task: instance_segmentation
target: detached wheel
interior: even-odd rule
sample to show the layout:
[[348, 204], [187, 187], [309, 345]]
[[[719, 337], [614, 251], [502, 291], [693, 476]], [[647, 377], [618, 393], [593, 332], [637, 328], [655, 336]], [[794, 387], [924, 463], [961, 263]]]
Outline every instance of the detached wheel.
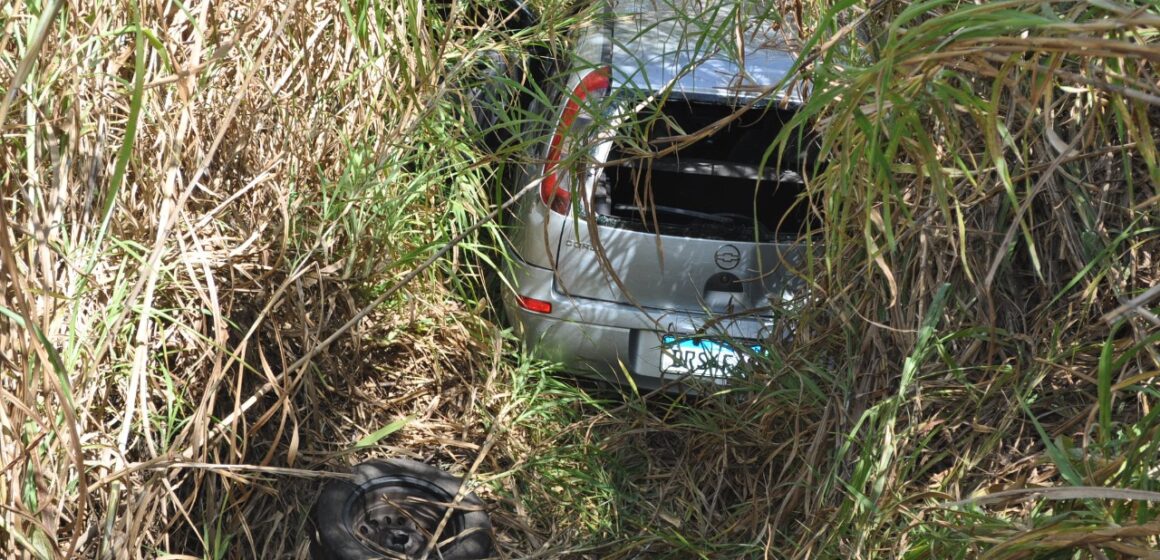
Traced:
[[471, 492], [453, 507], [448, 521], [439, 535], [434, 534], [462, 484], [462, 480], [446, 472], [418, 462], [402, 459], [368, 461], [353, 468], [354, 480], [332, 480], [325, 485], [312, 512], [311, 554], [315, 560], [363, 560], [387, 558], [417, 559], [421, 557], [433, 538], [436, 543], [428, 557], [432, 559], [457, 560], [473, 560], [485, 558], [491, 551], [491, 526], [482, 502]]

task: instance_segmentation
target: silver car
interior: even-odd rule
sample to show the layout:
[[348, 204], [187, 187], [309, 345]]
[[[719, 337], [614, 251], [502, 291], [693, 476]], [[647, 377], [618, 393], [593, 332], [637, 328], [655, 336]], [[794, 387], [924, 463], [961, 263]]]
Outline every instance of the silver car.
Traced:
[[784, 84], [796, 58], [779, 30], [735, 4], [684, 2], [676, 5], [633, 0], [608, 4], [603, 15], [575, 35], [552, 77], [542, 81], [561, 85], [551, 104], [533, 101], [524, 109], [539, 117], [522, 134], [541, 139], [506, 181], [509, 195], [524, 191], [504, 229], [509, 257], [505, 269], [504, 309], [530, 350], [573, 371], [633, 382], [650, 390], [672, 380], [692, 378], [721, 383], [746, 372], [772, 341], [787, 335], [776, 313], [803, 296], [804, 247], [796, 241], [813, 226], [805, 199], [800, 150], [769, 149], [801, 99], [799, 90]]

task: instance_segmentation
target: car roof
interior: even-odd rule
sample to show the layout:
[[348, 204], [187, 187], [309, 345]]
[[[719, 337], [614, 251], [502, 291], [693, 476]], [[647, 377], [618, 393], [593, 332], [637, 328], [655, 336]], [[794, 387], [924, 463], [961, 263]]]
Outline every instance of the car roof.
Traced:
[[691, 98], [735, 98], [742, 101], [756, 97], [781, 84], [782, 88], [772, 97], [794, 103], [802, 102], [800, 88], [789, 88], [782, 82], [793, 67], [797, 54], [793, 48], [796, 38], [783, 30], [793, 25], [779, 25], [767, 14], [753, 13], [755, 3], [720, 0], [610, 0], [604, 11], [580, 37], [576, 51], [581, 60], [593, 65], [610, 67], [613, 89], [631, 89], [649, 92], [663, 91], [671, 83], [672, 93]]

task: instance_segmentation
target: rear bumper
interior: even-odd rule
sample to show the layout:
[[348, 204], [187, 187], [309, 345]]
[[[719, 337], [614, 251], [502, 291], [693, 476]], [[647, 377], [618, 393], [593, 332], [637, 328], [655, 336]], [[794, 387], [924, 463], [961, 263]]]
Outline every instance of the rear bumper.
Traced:
[[533, 354], [541, 358], [561, 363], [568, 370], [579, 374], [592, 375], [622, 384], [626, 381], [624, 374], [628, 373], [639, 388], [651, 390], [678, 378], [661, 371], [661, 337], [667, 334], [682, 336], [700, 335], [737, 341], [766, 340], [773, 326], [773, 320], [765, 317], [747, 316], [724, 319], [706, 313], [643, 308], [612, 302], [569, 296], [558, 290], [553, 271], [515, 260], [509, 264], [508, 277], [520, 295], [551, 303], [551, 313], [536, 313], [520, 307], [515, 294], [504, 289], [503, 302], [508, 318]]

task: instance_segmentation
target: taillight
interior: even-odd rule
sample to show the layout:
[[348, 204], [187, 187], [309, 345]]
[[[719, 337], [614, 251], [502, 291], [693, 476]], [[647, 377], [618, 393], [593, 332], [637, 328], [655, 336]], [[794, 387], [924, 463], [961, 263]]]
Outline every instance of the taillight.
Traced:
[[533, 298], [527, 296], [517, 295], [517, 302], [519, 306], [527, 310], [539, 313], [550, 314], [552, 310], [552, 306], [550, 302]]
[[571, 129], [580, 110], [580, 104], [588, 98], [591, 93], [603, 94], [610, 85], [610, 74], [608, 68], [600, 68], [589, 73], [583, 77], [564, 106], [558, 126], [550, 142], [545, 168], [545, 176], [541, 184], [540, 191], [542, 201], [558, 214], [567, 214], [571, 203], [571, 193], [569, 187], [561, 184], [558, 169], [562, 154], [564, 137]]

